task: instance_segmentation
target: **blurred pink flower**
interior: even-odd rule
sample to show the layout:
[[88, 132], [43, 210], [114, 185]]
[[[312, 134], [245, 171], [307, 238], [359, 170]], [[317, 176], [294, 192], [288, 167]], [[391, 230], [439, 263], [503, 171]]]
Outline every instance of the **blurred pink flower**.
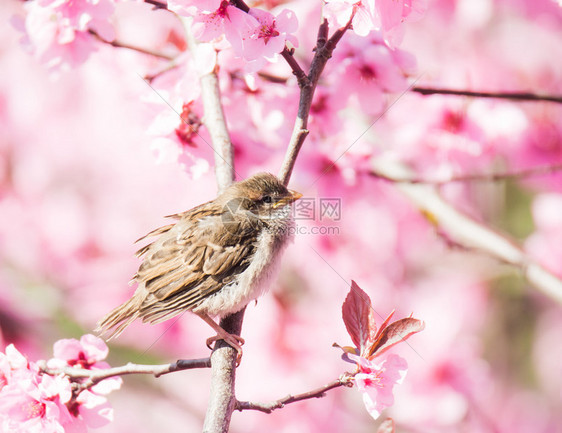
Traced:
[[22, 372], [28, 370], [28, 360], [17, 350], [13, 344], [6, 346], [5, 353], [0, 352], [0, 392], [7, 385], [13, 381], [14, 376], [18, 376], [22, 374]]
[[36, 365], [27, 361], [17, 350], [12, 344], [6, 348], [6, 354], [0, 354], [0, 430], [8, 432], [65, 432], [63, 425], [73, 421], [65, 404], [69, 402], [72, 394], [70, 382], [67, 378], [60, 376], [41, 375]]
[[[83, 391], [73, 400], [70, 380], [65, 375], [53, 376], [42, 373], [36, 364], [27, 360], [13, 345], [9, 345], [4, 353], [0, 354], [0, 431], [59, 432], [86, 432], [88, 427], [100, 427], [113, 420], [113, 410], [103, 395], [120, 388], [122, 381], [119, 377], [106, 379], [88, 390]], [[47, 362], [49, 368], [60, 368], [71, 366], [88, 369], [109, 368], [108, 364], [102, 361], [107, 356], [108, 350], [103, 340], [91, 335], [83, 335], [80, 340], [68, 339], [57, 341], [54, 346], [55, 357]]]
[[222, 0], [167, 0], [167, 6], [169, 10], [183, 16], [194, 16], [200, 13], [210, 13], [217, 10], [221, 6]]
[[362, 394], [365, 406], [370, 415], [375, 419], [379, 418], [382, 410], [394, 404], [393, 387], [396, 384], [401, 384], [405, 377], [407, 372], [407, 363], [405, 359], [397, 355], [391, 354], [382, 362], [377, 362], [352, 354], [348, 354], [349, 358], [356, 362], [360, 370], [354, 377], [354, 381], [358, 389]]
[[424, 0], [375, 0], [376, 18], [380, 22], [378, 27], [383, 32], [385, 40], [390, 46], [397, 46], [402, 41], [403, 35], [402, 23], [407, 20], [417, 19], [421, 17], [425, 11], [426, 6]]
[[16, 24], [26, 35], [22, 41], [48, 68], [69, 67], [74, 67], [84, 62], [97, 47], [98, 42], [88, 31], [94, 31], [105, 40], [114, 40], [114, 31], [112, 26], [109, 22], [109, 17], [113, 14], [114, 6], [111, 0], [47, 0], [40, 1], [27, 2], [25, 6], [27, 13], [24, 25]]
[[390, 46], [395, 46], [400, 43], [403, 35], [402, 23], [409, 19], [419, 18], [425, 10], [425, 2], [422, 0], [326, 0], [326, 5], [323, 11], [332, 27], [344, 27], [352, 18], [352, 30], [359, 36], [367, 36], [372, 30], [380, 30], [384, 36], [385, 42]]
[[539, 259], [541, 263], [558, 275], [562, 275], [562, 271], [560, 265], [562, 258], [562, 194], [558, 193], [542, 193], [535, 198], [531, 208], [534, 222], [536, 226], [537, 230], [529, 236], [526, 242], [526, 249], [532, 254]]
[[341, 28], [346, 26], [350, 19], [352, 19], [352, 28], [355, 33], [360, 36], [367, 36], [369, 32], [375, 29], [376, 25], [374, 19], [374, 0], [326, 0], [326, 4], [324, 9], [324, 13], [331, 27], [337, 27]]
[[[215, 6], [218, 2], [214, 2], [203, 9], [198, 9], [194, 11], [192, 27], [193, 33], [195, 38], [204, 42], [208, 42], [221, 37], [224, 35], [237, 55], [242, 56], [244, 49], [243, 44], [242, 35], [253, 31], [259, 24], [253, 17], [234, 6], [230, 5], [229, 1], [223, 1], [218, 4], [217, 9], [210, 9], [210, 5]], [[191, 13], [194, 10], [190, 9]]]
[[346, 92], [339, 91], [341, 99], [353, 95], [357, 97], [361, 111], [370, 115], [375, 115], [381, 112], [386, 102], [385, 93], [392, 92], [403, 92], [408, 86], [406, 78], [407, 74], [412, 73], [416, 62], [411, 55], [403, 51], [389, 49], [383, 42], [381, 34], [373, 31], [366, 39], [353, 35], [348, 35], [334, 54], [335, 73], [338, 77], [337, 81], [346, 85]]

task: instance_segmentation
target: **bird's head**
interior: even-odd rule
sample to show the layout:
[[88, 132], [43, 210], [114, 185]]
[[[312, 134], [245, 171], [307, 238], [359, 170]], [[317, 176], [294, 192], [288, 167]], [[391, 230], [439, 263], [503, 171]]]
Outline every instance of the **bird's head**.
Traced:
[[268, 173], [259, 173], [245, 180], [235, 183], [225, 190], [219, 199], [223, 204], [223, 208], [228, 219], [231, 217], [235, 220], [246, 219], [253, 220], [257, 223], [268, 224], [280, 220], [289, 220], [291, 212], [290, 204], [302, 197], [301, 193], [287, 189], [279, 179], [273, 175]]

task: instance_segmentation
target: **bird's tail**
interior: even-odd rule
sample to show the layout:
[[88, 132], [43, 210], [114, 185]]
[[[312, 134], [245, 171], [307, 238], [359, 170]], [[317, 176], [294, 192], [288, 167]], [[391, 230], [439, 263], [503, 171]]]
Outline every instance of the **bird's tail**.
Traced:
[[139, 317], [139, 308], [142, 301], [136, 296], [133, 296], [127, 301], [109, 313], [98, 322], [95, 332], [99, 334], [108, 334], [107, 341], [120, 335], [126, 327]]

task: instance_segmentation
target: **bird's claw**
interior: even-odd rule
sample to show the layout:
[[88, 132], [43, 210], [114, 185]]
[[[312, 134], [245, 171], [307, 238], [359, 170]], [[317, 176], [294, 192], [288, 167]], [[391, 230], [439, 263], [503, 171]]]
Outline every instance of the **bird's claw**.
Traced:
[[223, 335], [218, 335], [211, 337], [206, 340], [206, 344], [209, 349], [213, 350], [211, 345], [218, 340], [223, 340], [237, 351], [237, 360], [236, 365], [238, 366], [240, 365], [243, 351], [241, 346], [245, 343], [245, 340], [241, 337], [237, 335], [233, 334], [227, 334]]

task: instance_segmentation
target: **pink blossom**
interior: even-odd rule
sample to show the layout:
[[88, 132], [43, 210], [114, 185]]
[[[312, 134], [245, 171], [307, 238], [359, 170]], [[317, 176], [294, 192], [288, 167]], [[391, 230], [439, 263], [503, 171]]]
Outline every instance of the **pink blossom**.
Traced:
[[402, 383], [407, 371], [407, 364], [406, 360], [399, 356], [394, 354], [390, 355], [383, 361], [379, 363], [349, 353], [349, 358], [357, 362], [360, 372], [354, 376], [355, 383], [362, 395], [365, 406], [370, 415], [375, 419], [379, 417], [382, 411], [386, 408], [394, 404], [393, 385]]
[[366, 39], [350, 34], [341, 44], [341, 48], [334, 53], [334, 58], [337, 63], [338, 82], [346, 82], [346, 93], [341, 92], [340, 97], [344, 98], [353, 95], [357, 98], [360, 107], [363, 112], [372, 115], [380, 114], [386, 102], [385, 93], [398, 92], [404, 91], [408, 85], [405, 74], [412, 72], [413, 59], [405, 52], [398, 50], [391, 51], [383, 42], [380, 33], [373, 32]]
[[200, 13], [210, 13], [217, 10], [221, 6], [222, 0], [168, 0], [167, 5], [169, 10], [183, 16], [194, 16]]
[[23, 369], [0, 390], [0, 423], [2, 431], [51, 432], [65, 432], [63, 425], [70, 423], [72, 419], [65, 404], [69, 402], [72, 394], [69, 380], [61, 376], [54, 377], [47, 375], [39, 375], [35, 365], [30, 365], [30, 369]]
[[[48, 366], [54, 368], [60, 368], [66, 366], [88, 369], [105, 369], [110, 367], [108, 363], [103, 362], [108, 353], [108, 349], [104, 341], [100, 338], [90, 334], [81, 336], [80, 340], [72, 339], [64, 339], [57, 341], [54, 345], [54, 358], [48, 361]], [[121, 387], [122, 381], [121, 377], [112, 377], [100, 382], [90, 389], [96, 393], [105, 395]]]
[[403, 34], [402, 23], [407, 20], [419, 19], [425, 10], [425, 4], [424, 0], [375, 0], [376, 18], [380, 24], [377, 27], [383, 32], [386, 42], [391, 46], [397, 46], [402, 40]]
[[374, 0], [326, 0], [326, 5], [324, 9], [324, 13], [329, 22], [332, 27], [341, 28], [346, 26], [350, 19], [352, 19], [352, 28], [355, 33], [360, 36], [367, 36], [370, 31], [376, 29], [376, 24], [374, 20]]
[[405, 20], [419, 18], [423, 13], [425, 9], [425, 4], [423, 0], [326, 0], [326, 4], [324, 12], [331, 26], [340, 28], [345, 26], [351, 18], [353, 31], [358, 35], [363, 37], [368, 35], [372, 30], [380, 30], [384, 36], [385, 42], [390, 46], [395, 46], [400, 43], [403, 35], [403, 31], [401, 25]]
[[29, 371], [29, 364], [26, 358], [17, 350], [13, 344], [6, 346], [5, 353], [0, 352], [0, 393], [5, 386], [18, 380], [18, 377], [28, 374], [23, 372]]
[[89, 369], [93, 367], [100, 361], [104, 360], [108, 353], [108, 349], [104, 341], [100, 338], [90, 334], [88, 334], [81, 337], [80, 340], [72, 339], [66, 339], [58, 340], [54, 345], [54, 357], [66, 361], [67, 364], [71, 366], [77, 365], [83, 368]]
[[285, 46], [287, 40], [294, 46], [298, 46], [298, 41], [292, 34], [298, 29], [298, 22], [294, 12], [284, 9], [276, 16], [266, 11], [258, 9], [251, 9], [249, 14], [258, 21], [259, 25], [250, 32], [246, 34], [242, 34], [244, 41], [244, 58], [248, 60], [253, 60], [259, 57], [264, 57], [269, 60], [273, 60], [277, 58], [277, 54], [281, 52]]
[[[106, 379], [90, 389], [82, 392], [73, 401], [70, 381], [65, 375], [53, 376], [41, 373], [37, 365], [27, 359], [11, 344], [6, 349], [5, 354], [0, 353], [0, 431], [59, 432], [86, 432], [88, 427], [101, 427], [112, 420], [113, 410], [103, 395], [119, 388], [122, 382], [120, 378]], [[107, 355], [107, 347], [101, 339], [92, 335], [84, 335], [80, 340], [68, 339], [57, 341], [54, 346], [55, 357], [46, 363], [50, 368], [60, 368], [66, 366], [75, 366], [88, 369], [109, 368], [108, 364], [102, 361]]]
[[97, 47], [98, 43], [88, 30], [92, 30], [106, 40], [113, 40], [114, 32], [108, 21], [113, 12], [113, 2], [109, 0], [79, 0], [73, 1], [63, 0], [51, 1], [41, 1], [27, 2], [25, 6], [28, 12], [22, 30], [26, 33], [23, 43], [30, 48], [40, 61], [50, 68], [67, 67], [74, 67], [84, 62]]
[[244, 51], [242, 37], [243, 34], [251, 33], [259, 24], [252, 16], [231, 5], [228, 1], [222, 1], [216, 10], [199, 10], [195, 13], [192, 25], [193, 34], [196, 39], [204, 42], [208, 42], [221, 37], [224, 35], [237, 55], [242, 55]]

